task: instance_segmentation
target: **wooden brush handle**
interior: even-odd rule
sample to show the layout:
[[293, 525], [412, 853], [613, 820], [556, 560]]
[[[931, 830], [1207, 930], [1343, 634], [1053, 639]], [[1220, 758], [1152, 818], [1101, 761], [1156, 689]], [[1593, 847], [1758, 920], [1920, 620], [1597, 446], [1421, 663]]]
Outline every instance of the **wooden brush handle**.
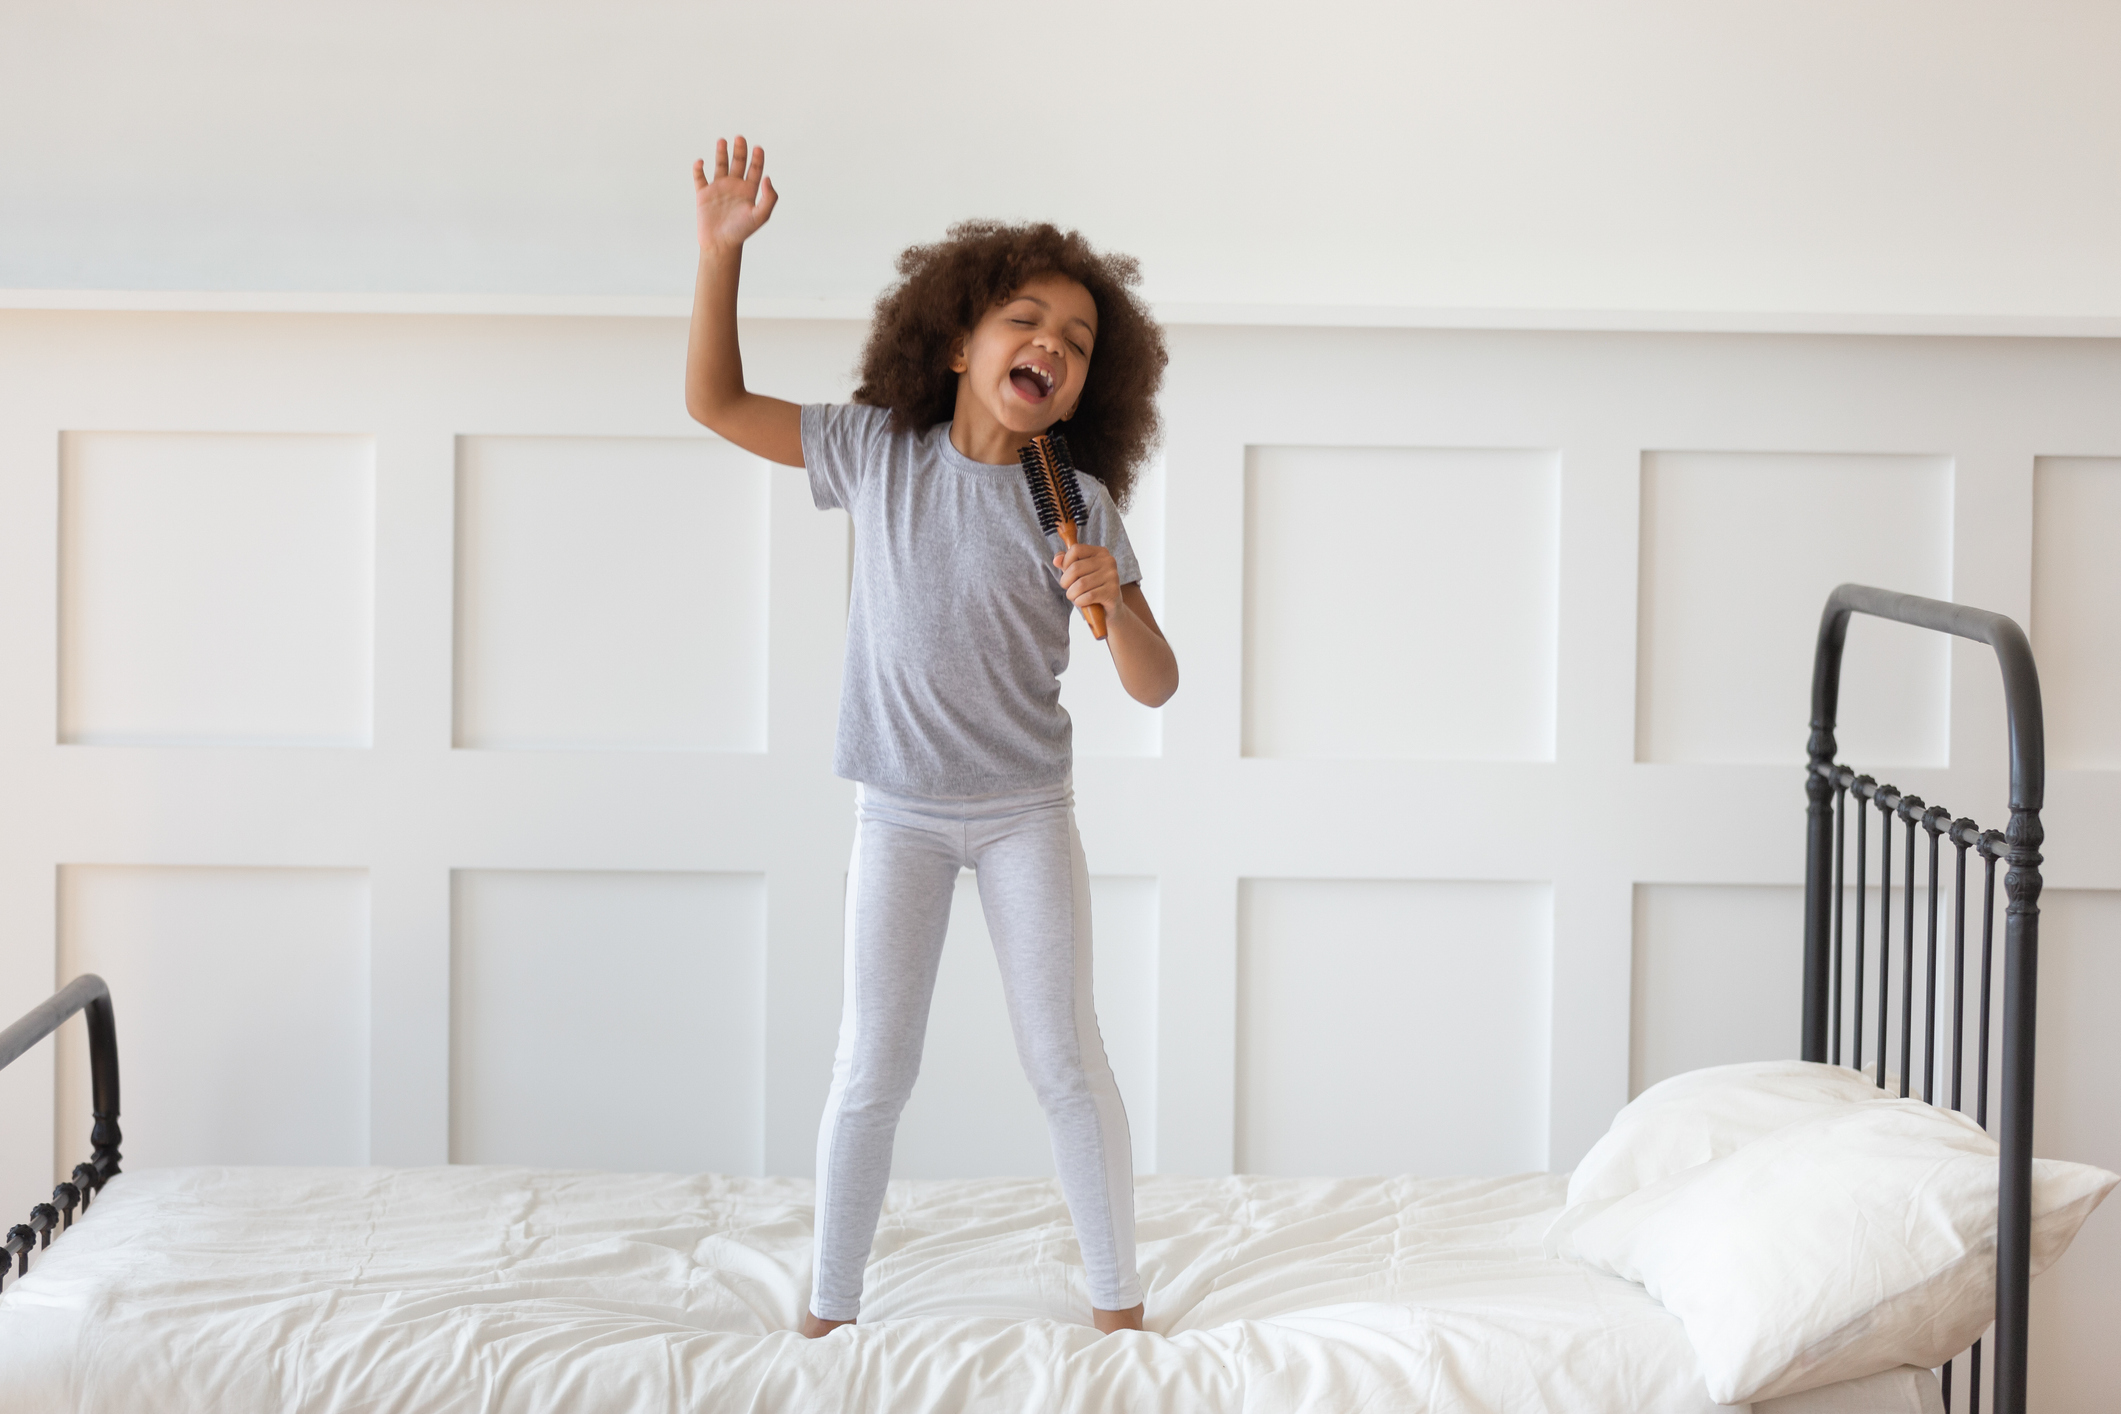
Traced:
[[[1093, 603], [1081, 605], [1081, 611], [1095, 639], [1102, 641], [1106, 636], [1106, 621], [1103, 606]], [[1078, 543], [1075, 524], [1063, 514], [1059, 522], [1058, 533], [1065, 547], [1071, 549]]]

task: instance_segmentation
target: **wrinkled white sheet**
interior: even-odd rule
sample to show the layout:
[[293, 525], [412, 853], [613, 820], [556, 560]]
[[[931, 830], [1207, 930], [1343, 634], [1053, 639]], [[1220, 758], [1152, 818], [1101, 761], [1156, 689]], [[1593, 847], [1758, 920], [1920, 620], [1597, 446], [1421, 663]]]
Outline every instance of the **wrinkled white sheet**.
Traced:
[[[1423, 1411], [1597, 1411], [1691, 1414], [1712, 1410], [1681, 1326], [1638, 1287], [1543, 1255], [1541, 1237], [1564, 1199], [1565, 1178], [1300, 1180], [1143, 1178], [1137, 1227], [1151, 1334], [1096, 1335], [1066, 1210], [1052, 1182], [997, 1179], [893, 1184], [876, 1242], [861, 1324], [812, 1343], [791, 1333], [807, 1294], [812, 1186], [807, 1181], [454, 1167], [425, 1169], [169, 1169], [124, 1174], [0, 1301], [0, 1409], [115, 1414], [350, 1410], [420, 1414], [580, 1409], [622, 1414], [739, 1410]], [[1772, 1414], [1913, 1414], [1938, 1407], [1928, 1372], [1901, 1371], [1756, 1410]]]

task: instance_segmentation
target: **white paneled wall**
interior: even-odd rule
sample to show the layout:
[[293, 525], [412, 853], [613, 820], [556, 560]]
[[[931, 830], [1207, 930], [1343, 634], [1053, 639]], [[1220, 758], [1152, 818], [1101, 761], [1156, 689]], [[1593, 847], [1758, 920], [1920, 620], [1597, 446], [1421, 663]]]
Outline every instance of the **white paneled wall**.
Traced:
[[761, 1166], [761, 1035], [765, 974], [765, 883], [759, 875], [658, 872], [467, 870], [454, 877], [451, 1055], [451, 1161], [602, 1169], [619, 1152], [635, 1167], [682, 1171], [757, 1172]]
[[62, 437], [60, 538], [61, 740], [79, 744], [236, 744], [366, 746], [370, 740], [374, 442], [366, 436], [103, 433]]
[[1538, 761], [1552, 760], [1559, 491], [1558, 458], [1550, 452], [1372, 447], [1251, 447], [1246, 462], [1244, 755], [1296, 759]]
[[[1789, 724], [1809, 720], [1809, 675], [1787, 667], [1808, 661], [1826, 595], [1840, 582], [1867, 582], [1936, 598], [1951, 598], [1953, 479], [1948, 457], [1659, 453], [1644, 456], [1642, 476], [1642, 574], [1638, 652], [1638, 761], [1679, 763], [1802, 762], [1806, 739]], [[1946, 765], [1949, 755], [1948, 638], [1861, 616], [1851, 624], [1842, 683], [1839, 738], [1845, 757], [1885, 765]]]
[[1253, 880], [1242, 883], [1239, 902], [1236, 1164], [1241, 1171], [1283, 1174], [1516, 1172], [1545, 1166], [1552, 934], [1552, 891], [1544, 884], [1394, 880]]
[[2034, 548], [2031, 633], [2042, 674], [2049, 758], [2051, 765], [2108, 770], [2121, 769], [2121, 540], [2121, 457], [2075, 458], [2039, 458], [2034, 473]]
[[1743, 1061], [1785, 1058], [1793, 1054], [1788, 1034], [1801, 1000], [1802, 954], [1789, 940], [1803, 935], [1801, 886], [1645, 885], [1636, 888], [1630, 1075], [1631, 1095], [1682, 1071]]
[[[370, 928], [368, 880], [360, 870], [71, 866], [58, 871], [57, 973], [64, 978], [94, 971], [110, 984], [119, 1025], [125, 1154], [140, 1166], [213, 1163], [361, 1164], [368, 1154], [369, 1012], [366, 993]], [[58, 1051], [61, 1093], [87, 1095], [87, 1053], [83, 1028], [70, 1026]], [[80, 1157], [89, 1153], [89, 1108], [76, 1103], [58, 1112], [58, 1152]]]
[[466, 437], [458, 440], [456, 744], [463, 748], [765, 751], [769, 465], [726, 444], [699, 439]]
[[[1102, 651], [1079, 635], [1063, 695], [1078, 719], [1077, 791], [1099, 925], [1099, 1010], [1147, 1168], [1176, 1172], [1568, 1168], [1637, 1086], [1680, 1067], [1795, 1050], [1806, 690], [1823, 592], [1845, 578], [1964, 599], [2028, 621], [2041, 654], [2054, 749], [2047, 810], [2051, 979], [2043, 986], [2042, 1151], [2115, 1163], [2108, 1011], [2121, 891], [2121, 611], [2113, 544], [2121, 447], [2121, 342], [1173, 327], [1165, 455], [1128, 516], [1153, 603], [1180, 651], [1184, 685], [1160, 713], [1127, 702]], [[800, 473], [759, 465], [688, 424], [676, 393], [685, 330], [672, 318], [0, 314], [0, 956], [0, 1012], [12, 1015], [84, 966], [115, 984], [134, 1161], [520, 1161], [807, 1174], [839, 1016], [839, 935], [852, 791], [828, 773], [847, 592], [847, 519], [813, 510]], [[1853, 758], [1954, 811], [2002, 824], [2004, 744], [1996, 670], [1985, 651], [1860, 621], [1849, 641], [1843, 740]], [[1019, 1074], [970, 894], [960, 898], [898, 1167], [903, 1175], [1048, 1171], [1044, 1126]], [[2105, 1212], [2041, 1286], [2047, 1409], [2108, 1386], [2094, 1332], [2121, 1323], [2121, 1297], [2095, 1276], [2121, 1222]], [[84, 1148], [85, 1076], [39, 1050], [0, 1077], [24, 1117], [0, 1155], [4, 1191], [32, 1192]], [[795, 399], [845, 397], [860, 326], [786, 320], [746, 325], [749, 381]]]
[[[2121, 1127], [2114, 1124], [2114, 1096], [2121, 1091], [2121, 1029], [2113, 1024], [2113, 1002], [2121, 993], [2121, 890], [2048, 890], [2043, 896], [2040, 1039], [2036, 1073], [2036, 1153], [2061, 1155], [2121, 1172]], [[2111, 1407], [2114, 1391], [2121, 1388], [2121, 1345], [2114, 1340], [2118, 1320], [2115, 1273], [2121, 1269], [2121, 1221], [2103, 1211], [2086, 1224], [2068, 1255], [2032, 1285], [2031, 1408], [2090, 1412]]]

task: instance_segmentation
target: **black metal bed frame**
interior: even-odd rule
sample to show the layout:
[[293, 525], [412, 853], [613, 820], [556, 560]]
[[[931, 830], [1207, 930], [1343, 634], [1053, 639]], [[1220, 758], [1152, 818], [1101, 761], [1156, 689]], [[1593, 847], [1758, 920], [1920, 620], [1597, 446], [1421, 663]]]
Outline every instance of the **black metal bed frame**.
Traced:
[[[6, 1234], [3, 1252], [14, 1255], [16, 1276], [27, 1274], [30, 1250], [48, 1246], [55, 1232], [70, 1227], [77, 1205], [84, 1212], [106, 1181], [120, 1172], [119, 1075], [112, 1004], [107, 984], [96, 974], [82, 974], [0, 1033], [0, 1068], [4, 1068], [76, 1013], [85, 1010], [90, 1055], [93, 1126], [91, 1134], [92, 1158], [74, 1167], [70, 1180], [56, 1185], [51, 1202], [34, 1205], [28, 1223], [14, 1225]], [[4, 1283], [9, 1263], [0, 1255], [0, 1283]]]
[[[1956, 851], [1950, 996], [1949, 1107], [1962, 1109], [1966, 986], [1966, 860], [1971, 850], [1984, 866], [1974, 1093], [1976, 1121], [1988, 1127], [1995, 864], [2008, 861], [2002, 1040], [1997, 1301], [1992, 1378], [1995, 1414], [2024, 1414], [2026, 1390], [2036, 982], [2044, 748], [2038, 679], [2029, 645], [2013, 620], [1983, 610], [1846, 583], [1831, 593], [1823, 613], [1815, 656], [1809, 744], [1802, 1059], [1840, 1064], [1844, 1031], [1851, 1031], [1850, 1063], [1863, 1068], [1867, 804], [1880, 815], [1880, 856], [1876, 1079], [1886, 1086], [1891, 1014], [1891, 830], [1896, 818], [1906, 827], [1900, 976], [1899, 1091], [1911, 1094], [1917, 828], [1928, 835], [1927, 926], [1921, 1100], [1935, 1105], [1940, 843], [1948, 839]], [[1852, 613], [1863, 613], [1984, 642], [1995, 650], [2003, 674], [2010, 742], [2010, 827], [2000, 834], [1836, 762], [1835, 726], [1842, 652]], [[0, 1068], [85, 1009], [92, 1075], [93, 1155], [4, 1238], [18, 1276], [27, 1272], [30, 1250], [46, 1246], [120, 1169], [118, 1065], [111, 997], [102, 978], [85, 973], [0, 1033]], [[1856, 800], [1855, 908], [1847, 908], [1846, 841], [1851, 796]], [[1980, 1414], [1982, 1342], [1970, 1351], [1969, 1410]], [[1844, 1009], [1845, 960], [1853, 963], [1852, 1005]], [[1943, 1366], [1943, 1397], [1950, 1408], [1953, 1365]]]
[[[1849, 1063], [1863, 1069], [1867, 821], [1872, 808], [1880, 815], [1875, 1066], [1878, 1086], [1887, 1086], [1892, 962], [1892, 828], [1896, 818], [1904, 825], [1898, 1064], [1899, 1094], [1911, 1095], [1913, 1035], [1918, 1014], [1923, 1034], [1920, 1100], [1936, 1105], [1940, 842], [1949, 840], [1956, 852], [1949, 1007], [1949, 1109], [1962, 1110], [1967, 990], [1966, 867], [1970, 849], [1983, 863], [1974, 1098], [1976, 1121], [1988, 1129], [1996, 862], [2006, 860], [2007, 917], [2003, 966], [1999, 1203], [1993, 1382], [1995, 1414], [2024, 1414], [2027, 1379], [2035, 1029], [2044, 760], [2043, 718], [2036, 666], [2024, 632], [2009, 618], [1977, 608], [1847, 583], [1832, 591], [1822, 615], [1815, 656], [1809, 745], [1802, 1054], [1804, 1060], [1840, 1064], [1844, 1029], [1850, 1032]], [[1851, 613], [1861, 613], [1984, 642], [1995, 651], [2003, 678], [2010, 756], [2009, 827], [2000, 834], [1834, 761], [1841, 656]], [[1917, 828], [1927, 835], [1925, 986], [1919, 1014], [1914, 998]], [[1980, 1412], [1983, 1347], [1978, 1339], [1970, 1350], [1969, 1410]], [[1854, 909], [1847, 907], [1846, 840], [1851, 796], [1855, 801]], [[1951, 1406], [1953, 1362], [1941, 1371], [1945, 1404]], [[1852, 970], [1853, 998], [1844, 1010], [1843, 977]], [[1853, 916], [1849, 952], [1844, 954], [1845, 923]]]

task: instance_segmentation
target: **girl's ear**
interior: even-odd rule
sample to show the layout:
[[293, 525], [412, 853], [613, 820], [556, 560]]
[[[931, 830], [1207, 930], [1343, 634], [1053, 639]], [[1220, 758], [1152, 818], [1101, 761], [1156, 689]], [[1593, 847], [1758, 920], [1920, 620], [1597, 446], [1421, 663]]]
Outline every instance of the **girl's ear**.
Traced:
[[968, 366], [966, 354], [967, 337], [961, 334], [952, 342], [950, 360], [948, 366], [951, 372], [961, 374], [967, 370]]

